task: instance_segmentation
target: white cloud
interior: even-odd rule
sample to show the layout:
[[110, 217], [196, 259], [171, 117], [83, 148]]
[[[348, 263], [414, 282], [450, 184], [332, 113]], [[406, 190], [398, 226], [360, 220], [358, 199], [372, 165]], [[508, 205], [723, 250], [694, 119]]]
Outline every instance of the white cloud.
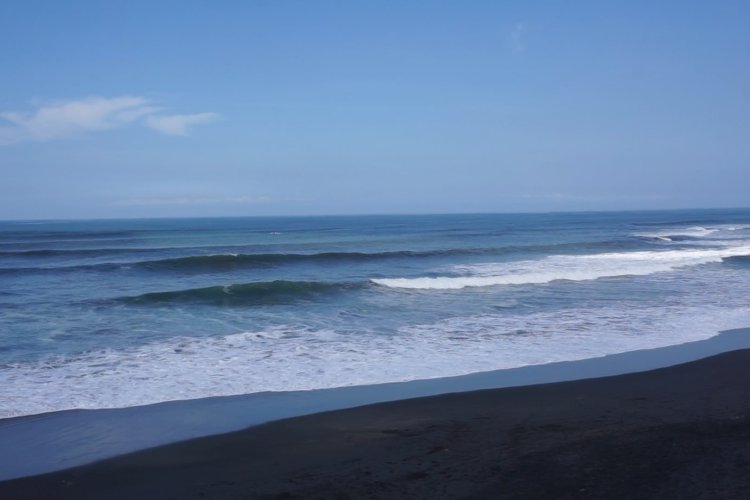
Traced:
[[31, 111], [12, 111], [0, 112], [0, 119], [10, 123], [0, 127], [0, 145], [5, 145], [29, 141], [46, 141], [69, 138], [94, 132], [114, 129], [145, 121], [145, 125], [162, 133], [173, 135], [186, 135], [188, 126], [200, 123], [205, 123], [217, 117], [215, 113], [202, 113], [190, 115], [156, 115], [162, 110], [152, 105], [148, 99], [135, 96], [105, 97], [91, 96], [82, 99], [41, 104]]
[[165, 134], [170, 135], [186, 136], [188, 133], [188, 128], [193, 125], [204, 124], [214, 120], [219, 116], [215, 113], [211, 113], [207, 112], [205, 113], [174, 115], [151, 115], [146, 118], [146, 125], [151, 128]]

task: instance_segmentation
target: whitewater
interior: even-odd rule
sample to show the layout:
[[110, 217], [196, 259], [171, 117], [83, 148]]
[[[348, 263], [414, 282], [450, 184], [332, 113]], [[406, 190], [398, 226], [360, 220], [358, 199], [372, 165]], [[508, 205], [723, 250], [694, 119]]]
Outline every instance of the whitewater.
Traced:
[[0, 418], [79, 408], [116, 408], [174, 400], [274, 391], [309, 390], [440, 377], [592, 357], [709, 338], [722, 330], [750, 325], [750, 209], [604, 213], [193, 219], [159, 220], [0, 222]]

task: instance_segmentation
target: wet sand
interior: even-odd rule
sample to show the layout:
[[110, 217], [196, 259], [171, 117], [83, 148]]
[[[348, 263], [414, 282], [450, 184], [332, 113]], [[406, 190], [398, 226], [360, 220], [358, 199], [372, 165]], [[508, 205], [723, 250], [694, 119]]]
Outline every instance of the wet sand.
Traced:
[[723, 353], [706, 359], [652, 371], [586, 380], [450, 394], [371, 405], [278, 421], [237, 432], [196, 439], [142, 451], [54, 473], [0, 482], [0, 498], [531, 498], [744, 498], [750, 489], [750, 349]]

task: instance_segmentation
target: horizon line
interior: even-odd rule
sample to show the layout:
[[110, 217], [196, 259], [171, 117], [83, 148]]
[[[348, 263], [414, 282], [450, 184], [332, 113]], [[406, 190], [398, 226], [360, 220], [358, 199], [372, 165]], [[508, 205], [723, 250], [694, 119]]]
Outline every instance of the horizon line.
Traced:
[[579, 210], [550, 210], [528, 211], [478, 211], [456, 212], [396, 212], [392, 213], [374, 212], [352, 213], [291, 214], [263, 215], [207, 215], [120, 217], [95, 217], [91, 218], [77, 217], [53, 218], [24, 218], [18, 219], [0, 218], [0, 222], [68, 222], [140, 220], [164, 220], [254, 218], [283, 218], [370, 217], [428, 216], [469, 215], [521, 215], [570, 214], [623, 213], [646, 212], [673, 212], [699, 210], [710, 211], [737, 210], [750, 210], [750, 206], [741, 206], [739, 207], [692, 207], [670, 208], [617, 209]]

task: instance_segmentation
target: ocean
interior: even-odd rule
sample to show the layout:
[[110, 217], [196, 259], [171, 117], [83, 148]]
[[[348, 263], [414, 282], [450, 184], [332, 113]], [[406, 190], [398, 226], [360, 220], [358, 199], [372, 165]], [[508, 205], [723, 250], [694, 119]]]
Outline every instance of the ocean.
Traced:
[[166, 401], [263, 392], [305, 390], [426, 379], [591, 357], [678, 344], [708, 338], [723, 330], [750, 326], [750, 209], [580, 213], [351, 216], [0, 222], [0, 418], [71, 409], [119, 408]]

